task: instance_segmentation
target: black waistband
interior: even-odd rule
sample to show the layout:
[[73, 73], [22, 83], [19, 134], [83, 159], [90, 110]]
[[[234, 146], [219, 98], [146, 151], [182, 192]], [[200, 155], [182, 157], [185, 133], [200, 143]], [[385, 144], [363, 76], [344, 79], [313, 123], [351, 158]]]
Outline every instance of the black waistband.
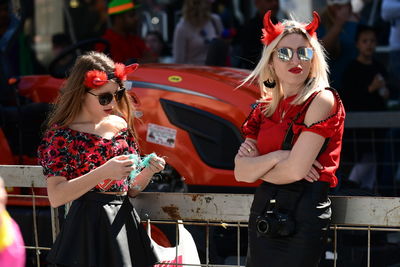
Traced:
[[106, 194], [94, 192], [87, 192], [87, 193], [83, 195], [79, 198], [76, 200], [94, 201], [103, 203], [116, 204], [121, 204], [125, 201], [124, 200], [128, 198], [127, 195], [122, 195]]
[[329, 191], [330, 186], [328, 182], [320, 181], [312, 182], [312, 183], [305, 180], [300, 181], [288, 184], [280, 185], [274, 184], [267, 182], [264, 181], [260, 186], [260, 187], [264, 187], [264, 189], [271, 190], [277, 190], [282, 189], [292, 191], [297, 191], [302, 190], [306, 192], [311, 191], [324, 192], [328, 193]]

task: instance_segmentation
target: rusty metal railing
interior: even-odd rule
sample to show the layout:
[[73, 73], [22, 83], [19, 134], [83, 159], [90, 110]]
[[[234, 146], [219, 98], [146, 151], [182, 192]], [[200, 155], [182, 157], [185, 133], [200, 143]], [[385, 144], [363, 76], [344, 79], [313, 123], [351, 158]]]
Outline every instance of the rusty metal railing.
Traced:
[[[243, 250], [246, 245], [246, 234], [247, 222], [253, 195], [247, 194], [197, 194], [175, 193], [142, 193], [137, 197], [131, 200], [142, 220], [158, 225], [176, 224], [179, 219], [186, 225], [195, 229], [189, 229], [196, 240], [196, 230], [200, 229], [204, 240], [197, 243], [197, 248], [200, 252], [202, 266], [243, 266], [245, 257]], [[326, 260], [334, 266], [354, 266], [343, 263], [343, 258], [346, 253], [346, 241], [343, 236], [349, 235], [355, 239], [362, 233], [366, 233], [366, 243], [362, 247], [362, 251], [364, 266], [371, 266], [375, 259], [375, 246], [374, 235], [378, 234], [387, 237], [389, 233], [395, 236], [393, 243], [400, 243], [400, 198], [388, 197], [335, 196], [331, 196], [333, 213], [330, 235], [331, 241]], [[18, 166], [2, 165], [0, 169], [0, 175], [5, 181], [5, 186], [12, 186], [30, 188], [45, 187], [45, 179], [41, 172], [41, 168], [37, 166]], [[36, 200], [46, 196], [38, 196], [33, 193], [28, 197], [32, 197], [32, 229], [34, 236], [34, 244], [28, 244], [26, 249], [35, 251], [36, 260], [36, 266], [41, 266], [40, 253], [50, 248], [41, 246], [41, 237], [38, 231]], [[222, 230], [227, 231], [234, 230], [236, 235], [231, 244], [236, 250], [233, 255], [229, 255], [223, 260], [214, 260], [212, 256], [221, 249], [214, 241], [219, 236], [214, 233]], [[49, 207], [51, 211], [51, 229], [47, 230], [54, 239], [57, 233], [58, 214], [56, 210]], [[359, 253], [355, 250], [354, 254]]]

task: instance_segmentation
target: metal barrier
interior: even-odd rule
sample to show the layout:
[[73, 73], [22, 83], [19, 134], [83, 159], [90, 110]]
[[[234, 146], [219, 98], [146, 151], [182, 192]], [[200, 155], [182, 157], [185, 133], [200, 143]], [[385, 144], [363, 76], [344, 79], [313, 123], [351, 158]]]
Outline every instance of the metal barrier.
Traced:
[[[204, 256], [201, 266], [242, 266], [244, 257], [241, 249], [247, 245], [242, 239], [246, 226], [253, 195], [245, 194], [193, 194], [171, 193], [142, 193], [132, 201], [143, 221], [150, 221], [155, 224], [176, 224], [178, 220], [183, 220], [185, 224], [192, 225], [196, 227], [205, 227]], [[352, 231], [351, 238], [360, 237], [360, 232], [366, 231], [366, 243], [362, 253], [366, 253], [365, 266], [370, 266], [374, 259], [372, 251], [374, 251], [373, 237], [374, 233], [382, 233], [393, 232], [397, 250], [400, 246], [400, 198], [387, 197], [331, 196], [333, 212], [331, 231], [331, 247], [326, 257], [331, 257], [330, 266], [356, 266], [341, 262], [342, 253], [346, 253], [342, 246], [346, 246], [346, 242], [340, 238], [345, 231]], [[29, 187], [45, 187], [45, 180], [39, 166], [18, 166], [2, 165], [0, 169], [0, 175], [4, 180], [6, 186]], [[237, 230], [236, 239], [236, 252], [233, 256], [233, 263], [214, 263], [210, 260], [210, 256], [213, 252], [213, 237], [209, 235], [213, 229], [233, 229]], [[32, 194], [32, 227], [34, 234], [34, 245], [28, 244], [27, 249], [36, 251], [36, 266], [40, 266], [40, 252], [50, 248], [39, 246], [39, 239], [35, 199], [39, 197]], [[51, 208], [51, 232], [54, 239], [58, 231], [57, 209]], [[398, 257], [394, 253], [391, 258]], [[198, 250], [204, 249], [198, 245]]]
[[398, 196], [400, 193], [400, 111], [386, 111], [384, 112], [349, 112], [346, 116], [340, 167], [337, 173], [343, 183], [340, 188], [350, 188], [351, 192], [346, 192], [343, 194], [362, 194], [386, 196]]

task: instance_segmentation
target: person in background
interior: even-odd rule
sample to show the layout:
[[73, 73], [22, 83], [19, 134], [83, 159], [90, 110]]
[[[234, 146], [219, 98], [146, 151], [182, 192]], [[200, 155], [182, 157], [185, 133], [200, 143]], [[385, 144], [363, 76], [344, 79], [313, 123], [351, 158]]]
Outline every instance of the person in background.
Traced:
[[173, 57], [175, 63], [190, 64], [204, 65], [206, 61], [209, 45], [214, 38], [219, 38], [223, 30], [223, 26], [220, 18], [216, 15], [211, 13], [211, 1], [207, 0], [185, 0], [182, 11], [183, 16], [175, 27], [173, 41]]
[[386, 82], [387, 72], [384, 66], [377, 60], [374, 57], [376, 45], [376, 33], [373, 27], [363, 25], [359, 25], [356, 36], [356, 46], [358, 50], [358, 56], [348, 66], [344, 72], [342, 83], [342, 89], [340, 90], [343, 100], [344, 105], [347, 111], [379, 111], [386, 110], [386, 101], [389, 96], [389, 91], [386, 86]]
[[329, 62], [328, 60], [330, 71], [330, 82], [332, 87], [340, 91], [342, 84], [341, 80], [344, 70], [352, 60], [356, 58], [357, 54], [355, 43], [356, 30], [359, 23], [359, 17], [352, 12], [351, 0], [327, 0], [327, 8], [321, 13], [321, 26], [318, 30], [318, 36], [320, 36], [322, 43], [328, 54]]
[[[356, 46], [359, 52], [357, 58], [353, 60], [345, 70], [342, 82], [342, 89], [341, 93], [344, 105], [347, 111], [383, 111], [387, 109], [386, 102], [389, 96], [389, 91], [386, 86], [386, 82], [387, 72], [385, 68], [374, 56], [377, 40], [375, 28], [364, 25], [359, 25], [356, 36]], [[348, 180], [353, 182], [361, 188], [370, 192], [374, 192], [377, 186], [379, 169], [377, 162], [381, 162], [383, 153], [383, 146], [376, 147], [371, 142], [365, 141], [375, 137], [379, 140], [383, 140], [386, 134], [384, 129], [353, 129], [345, 132], [345, 138], [359, 140], [358, 142], [344, 145], [343, 150], [346, 156], [353, 155], [357, 158], [350, 159], [355, 163], [348, 176]], [[355, 144], [357, 147], [356, 153], [353, 153]]]
[[[145, 189], [154, 174], [164, 169], [165, 160], [157, 156], [152, 157], [145, 168], [136, 170], [138, 167], [130, 156], [138, 157], [140, 153], [134, 128], [133, 100], [124, 87], [127, 75], [137, 69], [138, 63], [127, 66], [121, 63], [116, 63], [102, 53], [91, 52], [78, 58], [56, 102], [55, 107], [48, 120], [47, 129], [38, 148], [38, 162], [43, 168], [43, 172], [47, 179], [47, 188], [49, 200], [52, 207], [57, 207], [73, 201], [61, 230], [47, 257], [48, 261], [54, 264], [64, 266], [81, 266], [114, 267], [131, 266], [148, 267], [156, 263], [158, 258], [134, 208], [129, 200]], [[138, 173], [135, 177], [130, 177], [133, 170]]]
[[168, 47], [168, 45], [164, 40], [160, 32], [156, 31], [150, 31], [146, 34], [145, 41], [145, 42], [147, 46], [153, 54], [156, 60], [155, 62], [164, 63], [172, 63], [173, 61], [172, 56]]
[[242, 130], [245, 139], [236, 155], [234, 173], [237, 181], [250, 182], [263, 181], [256, 190], [249, 217], [247, 267], [279, 267], [283, 266], [302, 267], [318, 266], [319, 261], [325, 249], [331, 214], [330, 201], [328, 197], [329, 187], [334, 187], [339, 183], [335, 173], [338, 168], [344, 127], [345, 112], [340, 98], [337, 92], [329, 87], [327, 72], [328, 68], [323, 50], [315, 33], [319, 23], [319, 16], [315, 11], [313, 20], [309, 25], [289, 20], [274, 25], [270, 19], [271, 11], [265, 14], [262, 41], [264, 48], [259, 63], [243, 83], [256, 81], [259, 85], [261, 97], [243, 125]]
[[17, 224], [10, 216], [7, 211], [5, 206], [7, 201], [7, 193], [4, 186], [4, 181], [0, 176], [0, 266], [25, 267], [25, 259], [26, 261], [24, 242], [19, 228]]
[[[108, 13], [110, 17], [112, 27], [106, 30], [102, 38], [106, 40], [110, 43], [110, 56], [114, 61], [126, 63], [138, 62], [143, 63], [154, 61], [154, 57], [142, 38], [137, 34], [138, 20], [138, 15], [136, 11], [137, 5], [131, 0], [112, 0], [108, 5]], [[99, 51], [104, 51], [104, 45], [98, 44], [96, 50]]]
[[393, 99], [396, 99], [397, 103], [400, 104], [400, 0], [383, 0], [382, 5], [381, 14], [383, 19], [391, 23], [389, 41], [390, 51], [389, 62], [390, 78], [390, 82], [392, 89], [393, 95]]
[[[60, 56], [62, 52], [70, 46], [72, 45], [72, 43], [68, 35], [64, 33], [57, 33], [52, 36], [52, 42], [53, 60], [59, 56]], [[65, 55], [60, 59], [58, 60], [57, 65], [54, 66], [52, 70], [54, 75], [58, 77], [64, 77], [68, 76], [69, 71], [73, 65], [76, 59], [75, 55], [74, 55], [70, 53], [66, 55]]]
[[254, 69], [260, 59], [263, 46], [260, 41], [260, 35], [259, 31], [263, 26], [263, 18], [265, 13], [269, 10], [271, 10], [271, 19], [275, 24], [279, 20], [287, 17], [281, 13], [279, 9], [280, 9], [279, 0], [254, 0], [254, 2], [257, 12], [254, 17], [245, 23], [241, 28], [237, 37], [240, 43], [240, 62], [239, 67], [249, 69]]
[[68, 35], [64, 33], [57, 33], [53, 35], [52, 36], [52, 44], [53, 56], [55, 57], [61, 53], [64, 49], [68, 47], [72, 44], [70, 39]]

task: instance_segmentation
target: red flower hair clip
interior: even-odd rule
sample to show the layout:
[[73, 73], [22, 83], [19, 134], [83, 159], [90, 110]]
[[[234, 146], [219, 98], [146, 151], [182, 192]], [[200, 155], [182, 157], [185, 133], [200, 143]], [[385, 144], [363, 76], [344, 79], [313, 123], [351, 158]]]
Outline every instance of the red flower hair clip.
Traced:
[[[264, 28], [262, 30], [262, 35], [261, 42], [265, 45], [269, 45], [275, 38], [281, 34], [282, 34], [285, 29], [285, 26], [280, 22], [276, 23], [278, 24], [273, 24], [270, 18], [271, 14], [271, 13], [270, 9], [265, 15], [263, 21]], [[320, 22], [320, 18], [317, 12], [313, 11], [313, 20], [308, 25], [304, 26], [305, 31], [311, 36], [315, 38], [316, 38], [316, 32], [315, 32], [318, 27]]]
[[116, 78], [121, 82], [125, 81], [127, 77], [127, 74], [133, 72], [138, 68], [139, 64], [135, 63], [127, 66], [121, 63], [115, 63], [115, 68], [113, 73], [107, 73], [103, 71], [97, 70], [92, 70], [88, 71], [85, 75], [84, 85], [89, 88], [96, 89], [102, 86], [107, 83], [110, 79]]

